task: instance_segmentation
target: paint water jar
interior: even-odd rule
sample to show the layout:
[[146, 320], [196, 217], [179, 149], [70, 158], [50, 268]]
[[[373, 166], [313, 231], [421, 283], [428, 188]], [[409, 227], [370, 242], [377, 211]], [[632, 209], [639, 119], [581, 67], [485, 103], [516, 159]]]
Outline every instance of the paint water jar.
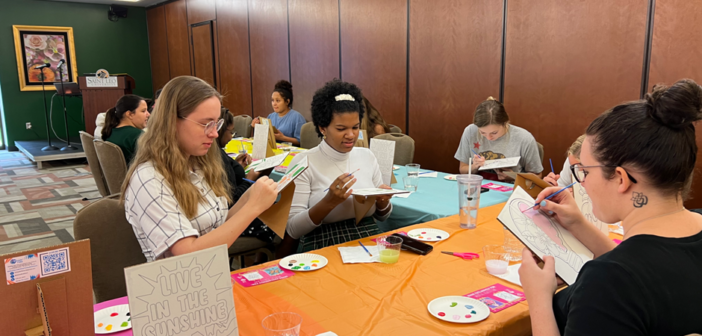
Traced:
[[460, 227], [464, 229], [476, 229], [481, 187], [483, 178], [479, 175], [474, 175], [457, 175], [459, 203], [459, 215]]

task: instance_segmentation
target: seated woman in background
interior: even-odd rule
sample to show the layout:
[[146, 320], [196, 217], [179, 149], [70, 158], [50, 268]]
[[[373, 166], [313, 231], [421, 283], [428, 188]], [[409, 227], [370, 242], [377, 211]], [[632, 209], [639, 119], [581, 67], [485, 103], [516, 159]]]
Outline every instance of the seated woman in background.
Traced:
[[[292, 109], [293, 101], [292, 85], [287, 80], [282, 80], [276, 83], [271, 97], [271, 101], [274, 112], [267, 117], [278, 131], [275, 136], [277, 142], [291, 142], [294, 146], [299, 146], [300, 142], [300, 136], [301, 128], [306, 122], [305, 118], [298, 112]], [[251, 125], [255, 130], [255, 125], [260, 123], [259, 118], [254, 118]]]
[[315, 93], [311, 106], [313, 122], [318, 134], [324, 139], [318, 146], [306, 152], [298, 154], [289, 165], [293, 166], [306, 156], [309, 161], [309, 167], [295, 181], [296, 187], [286, 229], [286, 238], [280, 250], [291, 249], [290, 241], [299, 240], [298, 252], [303, 252], [381, 233], [374, 219], [383, 221], [390, 215], [392, 208], [389, 196], [379, 196], [364, 218], [356, 226], [352, 188], [388, 188], [383, 182], [378, 162], [369, 148], [353, 147], [358, 137], [361, 121], [364, 115], [361, 91], [353, 84], [333, 79]]
[[148, 110], [146, 101], [142, 98], [138, 96], [129, 94], [121, 97], [117, 102], [116, 106], [106, 112], [105, 125], [101, 130], [102, 140], [111, 142], [119, 146], [125, 158], [125, 162], [129, 165], [136, 152], [137, 145], [137, 141], [142, 134], [150, 115]]
[[[244, 168], [252, 162], [252, 158], [247, 154], [241, 154], [237, 155], [236, 159], [232, 159], [225, 151], [224, 148], [231, 140], [234, 133], [234, 118], [227, 108], [222, 107], [220, 119], [224, 121], [218, 134], [217, 143], [220, 148], [223, 165], [229, 184], [229, 195], [231, 199], [228, 207], [232, 207], [244, 194], [251, 186], [256, 179], [260, 176], [260, 172], [256, 172], [252, 169], [247, 175]], [[262, 222], [257, 217], [240, 236], [245, 237], [254, 237], [270, 244], [275, 237], [275, 233], [271, 230]]]
[[557, 284], [553, 257], [545, 257], [543, 270], [537, 265], [529, 251], [525, 249], [519, 274], [529, 305], [533, 335], [686, 335], [700, 332], [702, 325], [698, 306], [702, 299], [700, 284], [702, 277], [702, 216], [685, 209], [683, 203], [690, 189], [697, 153], [694, 122], [702, 119], [702, 89], [693, 80], [681, 80], [669, 88], [658, 85], [642, 100], [621, 104], [602, 114], [589, 125], [582, 147], [581, 163], [574, 166], [573, 174], [586, 190], [591, 199], [595, 216], [608, 224], [622, 221], [624, 232], [623, 242], [618, 246], [582, 216], [570, 193], [561, 193], [546, 202], [545, 197], [557, 191], [558, 187], [549, 188], [541, 192], [536, 200], [540, 209], [553, 213], [560, 223], [594, 254], [595, 259], [584, 264], [574, 284], [554, 295]]
[[369, 139], [381, 134], [390, 133], [390, 128], [384, 120], [378, 110], [372, 105], [368, 99], [364, 95], [363, 101], [365, 108], [365, 116], [361, 123], [361, 130], [366, 130]]
[[[488, 160], [516, 157], [521, 157], [516, 167], [484, 171], [479, 171], [486, 179], [511, 181], [514, 179], [503, 172], [514, 172], [518, 173], [529, 172], [539, 175], [543, 170], [537, 144], [531, 133], [522, 128], [509, 123], [509, 117], [501, 103], [490, 96], [489, 98], [478, 105], [474, 113], [473, 123], [465, 128], [455, 158], [460, 161], [459, 169], [461, 174], [466, 174], [470, 171], [477, 174], [479, 168]], [[472, 166], [468, 163], [472, 157]]]
[[207, 83], [197, 77], [181, 76], [170, 80], [164, 88], [149, 129], [139, 140], [139, 149], [122, 187], [121, 200], [124, 204], [127, 219], [133, 227], [136, 236], [148, 261], [184, 254], [224, 244], [230, 246], [256, 217], [271, 206], [277, 197], [276, 183], [266, 177], [262, 177], [242, 195], [233, 207], [228, 208], [229, 196], [228, 191], [229, 185], [223, 166], [220, 150], [215, 143], [221, 124], [221, 95]]
[[582, 144], [586, 136], [587, 135], [580, 135], [576, 140], [570, 147], [567, 152], [567, 158], [559, 175], [552, 172], [547, 175], [543, 180], [553, 186], [558, 186], [565, 187], [573, 182], [571, 171], [571, 165], [581, 163], [579, 161]]

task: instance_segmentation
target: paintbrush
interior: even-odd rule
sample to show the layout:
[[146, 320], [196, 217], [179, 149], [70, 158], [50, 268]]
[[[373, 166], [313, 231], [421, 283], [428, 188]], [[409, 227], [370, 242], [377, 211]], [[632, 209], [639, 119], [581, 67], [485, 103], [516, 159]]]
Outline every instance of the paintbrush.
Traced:
[[[574, 182], [556, 192], [548, 196], [541, 201], [543, 201], [548, 200], [562, 192], [567, 189], [571, 187], [578, 182]], [[538, 205], [539, 205], [539, 203], [535, 203], [534, 205], [522, 211], [522, 213], [523, 213], [533, 208]]]

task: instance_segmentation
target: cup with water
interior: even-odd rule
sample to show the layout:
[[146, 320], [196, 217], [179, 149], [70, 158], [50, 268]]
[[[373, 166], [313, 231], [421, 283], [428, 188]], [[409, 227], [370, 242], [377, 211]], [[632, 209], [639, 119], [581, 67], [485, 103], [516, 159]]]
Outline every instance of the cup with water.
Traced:
[[407, 173], [408, 176], [419, 176], [420, 166], [420, 165], [415, 163], [411, 163], [406, 165]]
[[497, 245], [487, 245], [483, 247], [484, 257], [485, 264], [488, 272], [494, 275], [502, 274], [506, 273], [509, 262], [507, 258], [507, 253], [503, 246]]
[[466, 229], [472, 229], [476, 228], [478, 211], [481, 192], [480, 192], [483, 178], [479, 175], [459, 175], [457, 176], [459, 203], [459, 213], [460, 227]]
[[507, 254], [506, 258], [510, 261], [521, 261], [522, 257], [522, 253], [524, 246], [519, 239], [518, 239], [508, 230], [504, 227], [504, 241], [503, 245], [505, 250]]

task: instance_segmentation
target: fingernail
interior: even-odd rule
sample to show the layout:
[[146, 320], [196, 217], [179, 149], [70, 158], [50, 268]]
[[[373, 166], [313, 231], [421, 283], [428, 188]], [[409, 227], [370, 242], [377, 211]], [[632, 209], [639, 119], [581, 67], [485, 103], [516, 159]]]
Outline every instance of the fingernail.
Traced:
[[540, 202], [540, 206], [545, 207], [547, 203], [545, 202], [547, 201], [543, 200]]
[[549, 215], [553, 215], [554, 213], [554, 212], [549, 210], [548, 213]]

